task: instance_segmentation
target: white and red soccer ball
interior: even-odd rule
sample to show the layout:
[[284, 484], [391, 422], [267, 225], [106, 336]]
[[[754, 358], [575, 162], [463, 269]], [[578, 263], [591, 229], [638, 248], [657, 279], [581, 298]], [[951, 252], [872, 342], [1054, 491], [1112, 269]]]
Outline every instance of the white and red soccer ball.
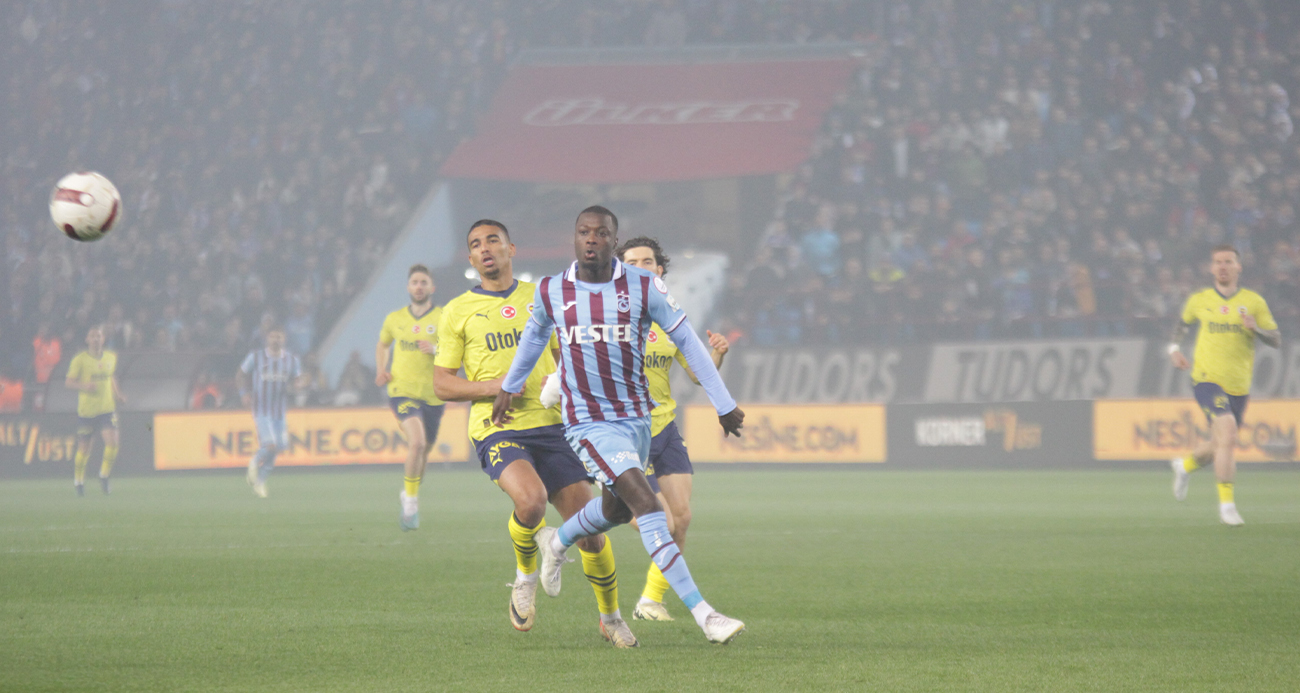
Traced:
[[120, 194], [111, 181], [97, 172], [76, 172], [68, 175], [59, 180], [51, 194], [50, 203], [50, 215], [57, 227], [73, 240], [82, 241], [95, 241], [110, 231], [121, 216], [122, 207]]

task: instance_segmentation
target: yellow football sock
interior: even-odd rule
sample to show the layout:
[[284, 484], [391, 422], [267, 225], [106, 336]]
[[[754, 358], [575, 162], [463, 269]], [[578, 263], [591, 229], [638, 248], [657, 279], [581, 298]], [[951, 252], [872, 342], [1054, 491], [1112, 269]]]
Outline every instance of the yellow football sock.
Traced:
[[109, 478], [118, 453], [118, 445], [106, 445], [104, 449], [100, 472], [99, 473], [99, 478]]
[[78, 449], [75, 455], [74, 460], [74, 482], [77, 484], [84, 484], [85, 470], [87, 466], [89, 455], [89, 447]]
[[1220, 503], [1234, 503], [1234, 484], [1230, 482], [1219, 482], [1217, 486]]
[[1186, 472], [1192, 472], [1200, 468], [1202, 465], [1198, 463], [1194, 455], [1188, 454], [1183, 460], [1183, 467]]
[[546, 525], [545, 518], [536, 526], [531, 528], [523, 526], [512, 511], [508, 525], [514, 548], [518, 570], [526, 575], [534, 574], [537, 570], [537, 556], [538, 546], [535, 539], [536, 532]]
[[421, 482], [421, 477], [404, 477], [405, 493], [408, 498], [417, 498]]
[[670, 585], [656, 564], [652, 562], [647, 572], [646, 579], [646, 583], [643, 592], [642, 597], [656, 602], [663, 602], [665, 593], [669, 589]]
[[606, 534], [603, 548], [598, 552], [592, 553], [579, 549], [584, 571], [595, 592], [598, 608], [601, 614], [614, 614], [618, 609], [618, 597], [615, 561], [610, 538]]

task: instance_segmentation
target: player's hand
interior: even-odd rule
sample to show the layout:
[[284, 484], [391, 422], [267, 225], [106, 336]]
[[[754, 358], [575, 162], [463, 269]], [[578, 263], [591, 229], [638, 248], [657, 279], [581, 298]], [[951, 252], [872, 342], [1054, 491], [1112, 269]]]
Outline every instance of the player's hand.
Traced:
[[743, 427], [744, 413], [738, 406], [730, 412], [719, 417], [720, 423], [724, 431], [724, 437], [727, 435], [734, 435], [737, 437], [742, 437], [740, 432]]
[[708, 338], [708, 342], [713, 351], [719, 355], [723, 355], [727, 353], [729, 349], [729, 342], [724, 335], [706, 330], [706, 334]]
[[549, 408], [558, 404], [561, 400], [561, 387], [558, 372], [553, 372], [546, 377], [543, 387], [540, 393], [540, 401], [543, 407]]
[[1186, 370], [1190, 367], [1190, 363], [1184, 354], [1180, 351], [1174, 351], [1170, 356], [1171, 362], [1174, 367], [1181, 370]]
[[496, 396], [493, 405], [491, 421], [494, 425], [501, 426], [510, 423], [513, 419], [508, 412], [512, 410], [513, 400], [516, 394], [500, 390]]
[[417, 340], [417, 346], [422, 353], [430, 355], [434, 355], [436, 351], [435, 345], [431, 342], [426, 340]]
[[385, 370], [386, 371], [379, 371], [376, 376], [375, 383], [378, 386], [383, 386], [392, 380], [392, 373]]
[[1245, 329], [1253, 331], [1257, 329], [1257, 321], [1253, 316], [1247, 313], [1242, 315], [1242, 324]]

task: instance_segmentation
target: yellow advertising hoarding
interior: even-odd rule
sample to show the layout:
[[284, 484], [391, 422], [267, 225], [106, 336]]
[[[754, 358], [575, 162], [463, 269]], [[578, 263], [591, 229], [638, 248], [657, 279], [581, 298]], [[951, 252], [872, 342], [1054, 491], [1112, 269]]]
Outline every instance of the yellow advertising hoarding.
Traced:
[[[404, 463], [408, 447], [397, 420], [388, 408], [289, 410], [287, 417], [289, 448], [277, 456], [276, 466], [383, 464]], [[155, 468], [159, 470], [244, 467], [258, 448], [257, 434], [251, 412], [225, 412], [157, 413], [154, 418]], [[468, 459], [470, 452], [466, 430], [468, 407], [449, 403], [446, 407], [434, 448], [429, 457], [430, 462], [460, 462]]]
[[880, 463], [886, 460], [885, 406], [865, 404], [861, 405], [740, 405], [746, 414], [742, 437], [724, 436], [715, 409], [706, 405], [686, 406], [682, 421], [684, 438], [692, 460], [696, 462], [811, 462]]
[[[1147, 460], [1168, 459], [1187, 452], [1199, 443], [1209, 439], [1210, 431], [1204, 414], [1197, 403], [1190, 399], [1154, 399], [1150, 400], [1101, 400], [1094, 402], [1094, 458], [1100, 460]], [[1266, 400], [1249, 402], [1246, 410], [1243, 425], [1239, 427], [1236, 460], [1244, 462], [1288, 461], [1296, 459], [1296, 433], [1300, 426], [1300, 401]]]

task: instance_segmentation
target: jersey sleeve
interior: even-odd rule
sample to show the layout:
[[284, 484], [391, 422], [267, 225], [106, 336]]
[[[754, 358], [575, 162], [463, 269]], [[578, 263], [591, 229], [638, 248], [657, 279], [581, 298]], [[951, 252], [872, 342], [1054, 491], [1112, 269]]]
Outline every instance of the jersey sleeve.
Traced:
[[242, 362], [240, 368], [241, 371], [247, 374], [252, 372], [255, 364], [255, 352], [249, 352], [248, 354]]
[[455, 321], [452, 310], [443, 310], [440, 317], [438, 327], [436, 332], [438, 348], [435, 353], [434, 366], [456, 370], [461, 367], [464, 354], [464, 334], [454, 326]]
[[1274, 330], [1279, 328], [1265, 300], [1261, 297], [1258, 298], [1258, 306], [1254, 312], [1257, 325], [1260, 329], [1269, 330]]
[[667, 334], [680, 351], [700, 384], [704, 389], [719, 416], [725, 415], [737, 408], [737, 404], [730, 394], [709, 354], [691, 327], [689, 322], [683, 314], [677, 329]]
[[1190, 324], [1196, 322], [1195, 313], [1197, 299], [1200, 293], [1194, 293], [1188, 297], [1184, 305], [1181, 316], [1183, 323]]
[[385, 317], [385, 319], [381, 327], [379, 339], [380, 343], [386, 346], [390, 345], [395, 339], [392, 328], [392, 316], [390, 315]]
[[[537, 286], [534, 293], [533, 304], [534, 307], [531, 313], [529, 323], [535, 323], [540, 327], [547, 331], [553, 331], [555, 324], [551, 316], [549, 309], [549, 302], [543, 292], [543, 288], [546, 284], [545, 280]], [[551, 346], [558, 348], [558, 341]]]
[[660, 325], [666, 334], [670, 335], [681, 326], [686, 319], [686, 314], [668, 292], [666, 284], [660, 278], [656, 277], [651, 280], [651, 286], [646, 293], [647, 310], [652, 320]]
[[71, 360], [66, 378], [76, 381], [81, 381], [82, 377], [82, 366], [84, 361], [79, 354]]

